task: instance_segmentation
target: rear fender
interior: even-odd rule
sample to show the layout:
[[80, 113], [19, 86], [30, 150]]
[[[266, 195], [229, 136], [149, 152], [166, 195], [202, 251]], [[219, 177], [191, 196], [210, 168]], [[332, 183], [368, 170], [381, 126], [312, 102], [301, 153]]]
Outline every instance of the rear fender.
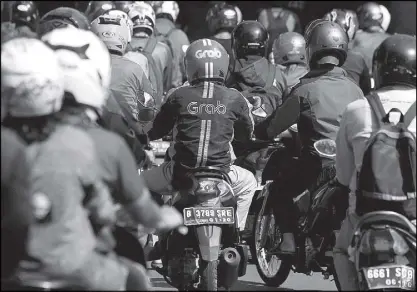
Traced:
[[203, 260], [208, 261], [213, 261], [218, 259], [219, 255], [221, 239], [222, 231], [222, 227], [215, 225], [204, 225], [195, 227], [195, 232], [199, 247], [201, 255]]

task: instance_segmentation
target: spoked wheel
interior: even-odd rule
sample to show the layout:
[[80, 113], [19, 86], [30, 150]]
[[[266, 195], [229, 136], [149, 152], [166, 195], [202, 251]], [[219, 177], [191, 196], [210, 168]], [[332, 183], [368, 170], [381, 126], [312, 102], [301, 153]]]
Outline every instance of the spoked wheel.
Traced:
[[260, 276], [267, 286], [278, 287], [286, 280], [291, 270], [291, 263], [281, 259], [276, 255], [270, 253], [271, 249], [279, 245], [281, 241], [281, 234], [279, 228], [275, 224], [275, 219], [273, 213], [272, 208], [265, 208], [265, 212], [262, 212], [262, 208], [256, 211], [255, 218], [255, 225], [253, 231], [253, 238], [254, 242], [251, 246], [252, 257], [255, 261], [258, 272]]

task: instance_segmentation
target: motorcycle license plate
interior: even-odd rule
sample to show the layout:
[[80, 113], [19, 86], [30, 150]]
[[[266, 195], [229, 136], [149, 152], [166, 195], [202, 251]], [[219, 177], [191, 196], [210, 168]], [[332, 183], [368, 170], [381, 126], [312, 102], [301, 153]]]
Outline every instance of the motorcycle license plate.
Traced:
[[153, 149], [155, 156], [164, 156], [167, 150], [170, 146], [170, 142], [164, 141], [154, 141], [150, 142], [151, 146]]
[[410, 290], [415, 290], [415, 275], [414, 268], [406, 266], [397, 265], [393, 266], [382, 266], [366, 268], [363, 269], [364, 276], [367, 281], [368, 287], [370, 290], [377, 289], [389, 289], [387, 288]]
[[234, 224], [235, 222], [234, 207], [191, 207], [189, 208], [184, 208], [183, 212], [184, 222], [186, 226], [194, 225], [213, 224]]

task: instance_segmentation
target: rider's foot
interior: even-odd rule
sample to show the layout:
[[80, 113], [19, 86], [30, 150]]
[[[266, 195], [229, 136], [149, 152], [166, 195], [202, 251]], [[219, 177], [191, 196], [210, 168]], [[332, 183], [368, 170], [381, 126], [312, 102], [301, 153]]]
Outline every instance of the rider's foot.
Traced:
[[277, 252], [283, 254], [294, 254], [296, 250], [294, 237], [293, 233], [283, 233], [283, 239], [281, 243], [278, 247], [276, 251]]

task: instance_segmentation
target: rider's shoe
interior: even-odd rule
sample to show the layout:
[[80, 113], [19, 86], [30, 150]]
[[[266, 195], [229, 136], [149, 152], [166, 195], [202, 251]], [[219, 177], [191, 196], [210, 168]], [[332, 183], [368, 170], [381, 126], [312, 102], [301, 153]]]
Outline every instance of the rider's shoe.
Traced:
[[283, 237], [283, 239], [279, 246], [273, 250], [271, 250], [271, 252], [275, 252], [280, 254], [284, 254], [291, 255], [295, 254], [296, 250], [295, 241], [293, 233], [283, 233], [282, 239]]

